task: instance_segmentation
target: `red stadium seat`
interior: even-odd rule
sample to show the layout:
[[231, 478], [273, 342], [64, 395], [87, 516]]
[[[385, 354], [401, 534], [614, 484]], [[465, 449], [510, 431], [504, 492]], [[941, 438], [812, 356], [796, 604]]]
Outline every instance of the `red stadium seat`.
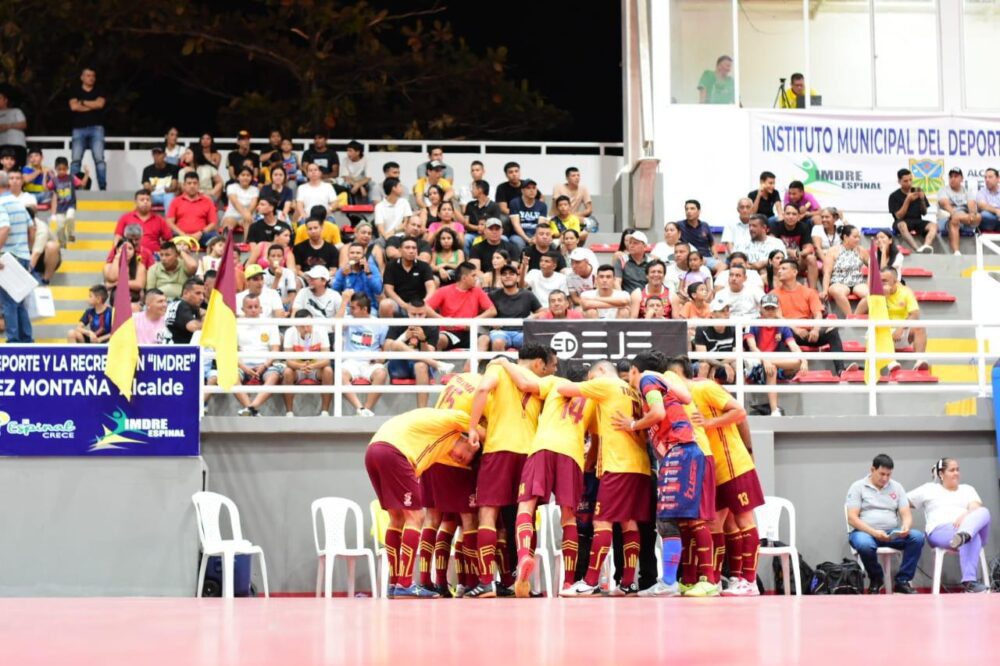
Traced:
[[[848, 383], [865, 383], [865, 375], [864, 368], [862, 367], [855, 370], [842, 372], [841, 375], [841, 380]], [[883, 376], [878, 379], [879, 383], [888, 383], [890, 378]]]
[[242, 253], [249, 253], [251, 249], [250, 244], [246, 243], [235, 243], [234, 246], [236, 250]]
[[841, 378], [835, 375], [830, 370], [811, 370], [809, 371], [799, 372], [791, 381], [795, 383], [810, 384], [825, 384], [840, 383]]
[[389, 382], [393, 385], [415, 385], [417, 380], [413, 379], [397, 378], [392, 378]]
[[[864, 341], [858, 341], [852, 340], [850, 341], [843, 341], [843, 347], [845, 352], [866, 352], [866, 345]], [[897, 351], [903, 353], [911, 353], [914, 351], [912, 346], [907, 346], [905, 347], [897, 348]]]
[[612, 253], [618, 251], [618, 245], [614, 244], [596, 243], [589, 246], [590, 249], [596, 253]]
[[954, 302], [957, 300], [955, 296], [944, 291], [915, 291], [914, 294], [918, 302]]
[[370, 214], [374, 212], [374, 204], [360, 204], [358, 205], [350, 205], [342, 206], [338, 211], [345, 213]]
[[351, 381], [352, 385], [362, 386], [371, 385], [371, 382], [369, 380], [362, 378], [356, 378]]
[[38, 204], [36, 207], [36, 211], [41, 212], [43, 212], [51, 210], [51, 204], [49, 203], [41, 203], [43, 204]]
[[892, 374], [892, 380], [901, 383], [939, 383], [939, 378], [933, 375], [928, 371], [908, 370], [902, 369]]
[[831, 347], [827, 344], [820, 346], [816, 346], [800, 345], [800, 349], [804, 352], [816, 352], [829, 351]]

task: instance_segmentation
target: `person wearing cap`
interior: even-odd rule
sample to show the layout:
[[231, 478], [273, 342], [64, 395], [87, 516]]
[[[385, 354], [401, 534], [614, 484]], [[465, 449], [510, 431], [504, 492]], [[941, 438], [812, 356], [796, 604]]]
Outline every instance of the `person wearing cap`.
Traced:
[[169, 209], [171, 203], [176, 195], [180, 190], [178, 179], [178, 165], [167, 163], [164, 148], [156, 145], [152, 150], [153, 163], [145, 167], [142, 172], [142, 187], [151, 192], [154, 205], [161, 206], [165, 209]]
[[337, 152], [329, 148], [327, 144], [328, 139], [326, 130], [320, 128], [314, 131], [314, 142], [310, 148], [303, 152], [302, 158], [303, 170], [305, 172], [309, 164], [315, 164], [319, 167], [323, 181], [332, 181], [339, 178], [340, 167], [339, 158]]
[[[445, 162], [443, 147], [436, 145], [430, 145], [427, 154], [429, 159], [425, 162], [420, 164], [417, 168], [416, 174], [418, 179], [426, 175], [429, 165], [433, 162], [438, 162], [443, 164], [443, 177], [449, 181], [454, 183], [454, 171], [451, 166], [447, 165]], [[478, 178], [474, 174], [473, 179]]]
[[[497, 310], [492, 301], [477, 283], [479, 269], [471, 262], [463, 262], [456, 269], [454, 283], [437, 290], [425, 300], [424, 314], [429, 318], [479, 318], [488, 319], [496, 316]], [[447, 351], [453, 349], [471, 349], [470, 331], [467, 327], [449, 325], [441, 326], [437, 347], [439, 351]]]
[[631, 293], [636, 289], [640, 289], [647, 284], [646, 269], [649, 259], [646, 252], [649, 241], [645, 233], [639, 230], [632, 230], [625, 240], [627, 254], [620, 261], [615, 263], [616, 288], [623, 290], [627, 293]]
[[377, 311], [377, 303], [383, 291], [382, 277], [375, 262], [369, 261], [365, 254], [366, 249], [363, 243], [355, 242], [348, 246], [348, 263], [337, 270], [332, 283], [332, 289], [343, 294], [344, 298], [348, 299], [353, 294], [363, 294], [367, 296], [370, 304]]
[[540, 258], [552, 252], [557, 254], [557, 270], [562, 271], [566, 266], [566, 261], [564, 257], [554, 244], [552, 230], [548, 225], [544, 224], [537, 229], [531, 242], [525, 247], [518, 247], [522, 252], [522, 263], [526, 264], [528, 270], [535, 270], [540, 268]]
[[[711, 353], [720, 354], [734, 352], [736, 343], [735, 327], [721, 325], [697, 327], [693, 342], [695, 351], [701, 353]], [[722, 359], [710, 358], [698, 360], [697, 365], [697, 374], [700, 379], [709, 379], [711, 370], [711, 378], [720, 383], [731, 384], [735, 382], [735, 359], [730, 358]], [[728, 319], [730, 315], [728, 302], [717, 297], [712, 300], [710, 308], [714, 319]]]
[[510, 215], [510, 202], [519, 196], [523, 185], [520, 172], [520, 165], [516, 162], [511, 161], [505, 164], [503, 170], [507, 180], [499, 185], [496, 189], [495, 198], [502, 214], [506, 216]]
[[543, 310], [534, 317], [541, 320], [576, 320], [583, 319], [584, 315], [579, 309], [571, 308], [571, 302], [568, 294], [559, 290], [555, 290], [549, 294], [548, 308]]
[[960, 167], [952, 167], [948, 173], [948, 183], [940, 189], [937, 195], [938, 210], [937, 214], [938, 226], [946, 229], [949, 237], [949, 243], [954, 255], [961, 256], [959, 247], [960, 233], [963, 228], [973, 230], [977, 228], [981, 220], [975, 199], [970, 200], [963, 183], [963, 173]]
[[292, 307], [292, 311], [307, 310], [314, 316], [318, 318], [334, 318], [343, 314], [342, 309], [343, 299], [341, 294], [329, 288], [331, 276], [329, 271], [325, 266], [315, 265], [304, 274], [308, 287], [298, 292]]
[[573, 305], [579, 305], [580, 294], [596, 288], [596, 272], [600, 265], [595, 254], [591, 250], [583, 248], [576, 248], [569, 256], [570, 266], [567, 276], [568, 295]]
[[495, 216], [486, 220], [483, 225], [483, 240], [473, 246], [469, 255], [472, 263], [481, 271], [484, 266], [491, 267], [493, 254], [501, 250], [506, 250], [513, 261], [520, 260], [521, 253], [513, 243], [503, 239], [502, 233], [503, 227], [502, 221]]
[[[501, 289], [494, 289], [489, 296], [496, 310], [496, 318], [523, 319], [532, 318], [542, 311], [541, 299], [537, 294], [519, 287], [518, 281], [519, 271], [513, 264], [507, 264], [500, 269]], [[524, 341], [522, 328], [515, 325], [495, 328], [479, 336], [478, 344], [481, 351], [491, 350], [501, 352], [511, 348], [520, 349]]]
[[159, 248], [159, 261], [147, 271], [145, 287], [147, 291], [158, 288], [169, 300], [180, 298], [186, 280], [197, 273], [197, 260], [191, 255], [190, 250], [185, 244], [177, 245], [169, 241], [164, 241]]
[[538, 198], [538, 192], [537, 183], [530, 179], [524, 179], [521, 184], [520, 195], [509, 201], [510, 221], [513, 232], [510, 236], [510, 240], [521, 250], [532, 243], [539, 225], [546, 226], [547, 205]]
[[540, 256], [539, 268], [526, 271], [522, 274], [521, 286], [531, 289], [540, 302], [547, 302], [550, 293], [555, 290], [568, 291], [567, 276], [558, 271], [558, 262], [562, 260], [562, 256], [556, 250], [552, 249]]
[[252, 244], [261, 242], [272, 243], [277, 235], [285, 229], [292, 235], [292, 229], [289, 223], [279, 218], [278, 201], [278, 195], [272, 192], [263, 194], [257, 204], [257, 210], [258, 216], [256, 220], [250, 227], [247, 234], [247, 242]]
[[582, 292], [579, 297], [579, 303], [586, 318], [615, 319], [627, 319], [629, 315], [629, 294], [625, 291], [615, 287], [615, 268], [609, 264], [602, 264], [596, 271], [595, 289]]
[[684, 203], [685, 219], [678, 222], [682, 240], [690, 245], [699, 252], [704, 259], [706, 267], [714, 274], [725, 268], [725, 262], [719, 259], [716, 252], [714, 236], [709, 225], [700, 219], [701, 203], [694, 199], [689, 199]]
[[570, 211], [584, 222], [585, 228], [589, 229], [597, 226], [597, 221], [593, 214], [592, 198], [587, 187], [581, 185], [581, 172], [577, 167], [571, 166], [565, 170], [566, 182], [555, 186], [551, 200], [555, 201], [561, 196], [567, 196], [570, 200]]
[[247, 265], [244, 271], [244, 278], [246, 289], [236, 294], [236, 308], [238, 316], [243, 315], [243, 300], [246, 296], [251, 295], [259, 297], [262, 311], [264, 317], [288, 317], [280, 293], [276, 290], [265, 286], [265, 269], [255, 262]]
[[578, 232], [580, 236], [580, 243], [584, 245], [588, 236], [588, 231], [584, 228], [579, 218], [571, 212], [571, 206], [569, 197], [565, 196], [560, 196], [555, 200], [556, 214], [548, 220], [555, 236], [561, 236], [565, 230], [572, 229]]
[[980, 232], [994, 232], [1000, 229], [1000, 175], [996, 169], [991, 167], [984, 170], [984, 186], [978, 191], [975, 201], [980, 218]]
[[199, 241], [201, 247], [206, 247], [209, 240], [217, 235], [218, 216], [216, 206], [210, 198], [200, 192], [198, 175], [194, 172], [189, 172], [184, 176], [182, 194], [166, 206], [166, 223], [174, 235], [192, 237]]
[[236, 180], [240, 170], [244, 165], [245, 160], [250, 160], [253, 164], [253, 180], [257, 179], [260, 167], [260, 156], [250, 149], [251, 134], [246, 130], [240, 130], [237, 136], [237, 149], [230, 152], [227, 156], [227, 169], [230, 180]]
[[473, 182], [471, 190], [473, 198], [465, 207], [465, 219], [463, 223], [466, 230], [466, 255], [469, 256], [473, 245], [484, 232], [484, 225], [486, 220], [494, 218], [499, 219], [502, 213], [498, 204], [489, 198], [490, 185], [487, 181], [479, 179]]
[[[790, 354], [789, 358], [778, 360], [748, 360], [745, 366], [747, 381], [758, 384], [775, 385], [778, 381], [791, 379], [796, 373], [808, 371], [808, 360], [795, 358], [803, 353], [795, 339], [795, 335], [789, 327], [777, 325], [775, 326], [751, 326], [744, 334], [744, 344], [749, 352], [758, 353], [781, 352]], [[762, 296], [760, 303], [761, 319], [781, 319], [780, 301], [773, 292]], [[771, 416], [781, 416], [785, 413], [778, 405], [778, 393], [767, 393]]]
[[413, 188], [414, 200], [419, 208], [424, 209], [430, 205], [429, 192], [430, 187], [435, 185], [441, 188], [445, 192], [442, 201], [449, 201], [453, 198], [454, 194], [451, 181], [443, 176], [445, 166], [443, 162], [437, 160], [433, 160], [428, 163], [425, 176], [418, 179]]

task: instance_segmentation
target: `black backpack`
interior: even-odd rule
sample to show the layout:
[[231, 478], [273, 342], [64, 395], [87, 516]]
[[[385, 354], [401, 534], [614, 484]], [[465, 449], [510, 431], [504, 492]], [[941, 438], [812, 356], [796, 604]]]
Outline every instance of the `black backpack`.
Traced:
[[862, 594], [864, 590], [864, 573], [860, 565], [856, 562], [845, 558], [841, 563], [825, 562], [817, 566], [812, 579], [812, 594]]
[[[799, 553], [799, 560], [800, 576], [803, 583], [803, 594], [812, 594], [811, 583], [814, 576], [814, 572], [811, 566], [807, 564]], [[780, 595], [784, 594], [784, 584], [780, 558], [776, 557], [772, 559], [772, 568], [774, 583], [775, 594]], [[762, 545], [774, 547], [783, 547], [788, 544], [778, 541], [762, 540]], [[796, 594], [796, 588], [794, 576], [790, 568], [790, 594]]]

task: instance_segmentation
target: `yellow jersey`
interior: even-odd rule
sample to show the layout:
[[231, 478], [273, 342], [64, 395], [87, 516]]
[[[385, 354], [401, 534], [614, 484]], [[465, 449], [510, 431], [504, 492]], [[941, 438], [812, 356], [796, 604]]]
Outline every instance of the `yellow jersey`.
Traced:
[[434, 463], [450, 459], [449, 454], [457, 441], [469, 429], [469, 415], [458, 410], [426, 408], [418, 408], [391, 418], [376, 431], [370, 443], [385, 442], [398, 449], [414, 467], [415, 474], [419, 476]]
[[[521, 392], [503, 367], [496, 364], [488, 365], [483, 377], [493, 377], [498, 382], [489, 395], [484, 412], [487, 418], [486, 439], [483, 449], [484, 454], [505, 451], [527, 455], [536, 432], [542, 401], [538, 396]], [[538, 379], [529, 369], [519, 366], [516, 371], [524, 373], [530, 378]]]
[[912, 290], [906, 285], [898, 284], [894, 294], [886, 294], [885, 297], [889, 319], [896, 320], [903, 320], [908, 319], [910, 314], [914, 312], [919, 312], [919, 305]]
[[[419, 201], [426, 199], [428, 190], [431, 185], [428, 178], [426, 176], [418, 179], [412, 190], [415, 198]], [[447, 179], [442, 177], [438, 180], [437, 184], [442, 190], [446, 192], [452, 188], [452, 183]]]
[[[450, 379], [445, 388], [439, 395], [434, 409], [452, 409], [460, 411], [468, 415], [470, 414], [475, 390], [481, 378], [478, 373], [462, 373], [454, 376]], [[460, 464], [446, 455], [443, 459], [436, 461], [440, 464], [471, 470], [470, 466]]]
[[[754, 463], [740, 435], [736, 424], [730, 424], [722, 427], [706, 429], [714, 460], [717, 484], [722, 484], [744, 473], [755, 469]], [[716, 418], [722, 414], [725, 406], [733, 397], [714, 381], [704, 380], [689, 383], [692, 395], [692, 403], [706, 418]]]
[[584, 437], [594, 424], [597, 407], [595, 401], [582, 397], [570, 398], [560, 395], [556, 388], [561, 384], [570, 383], [566, 379], [555, 377], [546, 377], [541, 380], [540, 398], [544, 399], [536, 433], [528, 454], [544, 450], [555, 452], [571, 458], [583, 469], [584, 463]]
[[612, 420], [617, 412], [637, 420], [642, 418], [643, 412], [639, 393], [626, 382], [615, 377], [600, 377], [578, 384], [584, 396], [596, 402], [596, 420], [600, 443], [597, 466], [597, 473], [600, 478], [605, 472], [620, 473], [634, 473], [650, 475], [651, 465], [643, 433], [616, 430]]

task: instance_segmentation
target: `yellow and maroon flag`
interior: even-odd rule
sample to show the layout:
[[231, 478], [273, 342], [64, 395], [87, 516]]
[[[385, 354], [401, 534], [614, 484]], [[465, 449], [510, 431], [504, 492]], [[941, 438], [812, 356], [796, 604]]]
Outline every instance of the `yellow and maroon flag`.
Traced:
[[235, 277], [235, 262], [232, 231], [228, 230], [215, 286], [209, 297], [209, 302], [202, 330], [200, 347], [214, 349], [219, 385], [228, 391], [238, 381], [236, 304]]
[[[888, 320], [889, 316], [886, 299], [881, 279], [879, 252], [876, 244], [873, 239], [870, 251], [869, 276], [868, 316], [870, 320]], [[873, 345], [875, 353], [891, 353], [895, 349], [890, 326], [876, 326], [866, 337], [866, 352], [871, 352]], [[865, 380], [866, 384], [877, 382], [882, 369], [892, 361], [879, 359], [872, 368], [866, 358], [865, 373]]]
[[128, 255], [124, 245], [120, 245], [121, 251], [119, 262], [119, 276], [113, 306], [113, 314], [112, 333], [108, 342], [107, 359], [104, 373], [117, 387], [127, 400], [131, 400], [133, 384], [139, 356], [137, 333], [133, 319], [129, 286], [128, 288], [129, 262]]

